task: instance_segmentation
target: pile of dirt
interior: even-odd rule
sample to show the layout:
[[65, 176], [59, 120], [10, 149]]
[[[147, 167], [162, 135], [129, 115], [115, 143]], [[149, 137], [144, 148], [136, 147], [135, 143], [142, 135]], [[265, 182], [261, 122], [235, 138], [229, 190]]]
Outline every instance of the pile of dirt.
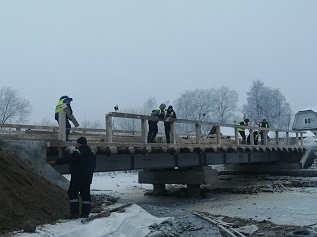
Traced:
[[24, 230], [26, 223], [33, 223], [36, 225], [51, 223], [64, 217], [65, 213], [69, 212], [69, 204], [66, 190], [63, 189], [51, 183], [33, 171], [21, 160], [12, 154], [0, 151], [0, 204], [1, 208], [0, 217], [0, 234], [4, 234], [16, 230]]

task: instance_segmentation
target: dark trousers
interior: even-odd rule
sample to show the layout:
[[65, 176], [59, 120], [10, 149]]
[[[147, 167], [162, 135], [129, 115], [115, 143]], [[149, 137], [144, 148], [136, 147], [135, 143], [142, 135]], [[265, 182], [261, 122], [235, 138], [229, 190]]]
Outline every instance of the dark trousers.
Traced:
[[148, 123], [149, 127], [148, 136], [148, 141], [149, 143], [154, 142], [155, 142], [155, 139], [158, 132], [158, 127], [157, 122], [149, 120]]
[[242, 138], [245, 143], [246, 139], [245, 131], [238, 131]]
[[170, 123], [164, 123], [165, 129], [165, 134], [167, 143], [170, 143], [170, 135], [171, 127]]
[[[265, 136], [264, 135], [264, 131], [262, 131], [264, 130], [260, 131], [261, 140], [261, 144], [264, 145]], [[266, 135], [267, 137], [267, 141], [269, 141], [269, 139], [270, 139], [268, 135]]]
[[80, 194], [80, 195], [82, 199], [81, 214], [84, 215], [89, 215], [91, 206], [91, 205], [90, 184], [79, 184], [71, 182], [70, 183], [68, 191], [68, 195], [70, 203], [70, 214], [75, 215], [79, 215], [79, 199], [78, 195]]
[[[258, 137], [254, 136], [254, 145], [258, 145]], [[247, 144], [250, 144], [250, 135], [248, 135], [247, 140]]]

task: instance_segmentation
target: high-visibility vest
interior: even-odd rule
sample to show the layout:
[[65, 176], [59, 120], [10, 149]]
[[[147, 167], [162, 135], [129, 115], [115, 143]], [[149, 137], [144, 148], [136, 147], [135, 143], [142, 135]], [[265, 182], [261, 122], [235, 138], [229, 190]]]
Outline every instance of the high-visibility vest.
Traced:
[[78, 152], [79, 156], [81, 153], [79, 149], [75, 149], [74, 152]]
[[64, 110], [62, 108], [62, 104], [63, 104], [65, 99], [61, 99], [61, 101], [60, 99], [56, 106], [55, 111], [55, 113], [58, 113]]
[[154, 111], [159, 111], [159, 112], [158, 116], [162, 115], [162, 111], [163, 112], [160, 108], [156, 108], [153, 110], [152, 111], [150, 115], [152, 116]]
[[169, 112], [171, 111], [164, 111], [164, 116], [167, 117], [171, 117], [175, 114], [174, 113], [173, 111]]
[[[150, 115], [151, 116], [153, 116], [153, 112], [155, 111], [159, 111], [158, 115], [155, 116], [162, 117], [164, 116], [161, 116], [165, 114], [164, 113], [160, 108], [156, 108], [153, 110], [152, 111]], [[157, 123], [159, 122], [157, 121], [153, 121]]]
[[257, 132], [254, 137], [255, 140], [258, 140], [259, 134]]
[[[245, 128], [243, 128], [239, 127], [238, 130], [239, 131], [245, 131]], [[244, 120], [240, 123], [244, 123], [242, 125], [246, 126], [247, 124]]]

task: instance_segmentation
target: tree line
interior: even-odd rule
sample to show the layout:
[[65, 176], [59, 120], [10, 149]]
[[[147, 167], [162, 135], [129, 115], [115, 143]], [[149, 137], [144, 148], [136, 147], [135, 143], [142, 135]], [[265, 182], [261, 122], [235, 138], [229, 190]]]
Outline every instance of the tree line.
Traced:
[[[238, 103], [238, 93], [226, 87], [188, 90], [180, 94], [179, 98], [172, 102], [168, 101], [163, 101], [167, 105], [173, 105], [178, 118], [229, 124], [237, 124], [247, 116], [250, 120], [249, 125], [257, 126], [265, 118], [272, 127], [283, 129], [290, 129], [292, 121], [292, 113], [290, 105], [286, 100], [285, 96], [279, 90], [266, 86], [261, 80], [255, 80], [247, 93], [247, 102], [239, 110]], [[28, 119], [32, 112], [32, 107], [30, 102], [26, 99], [21, 97], [19, 92], [9, 87], [3, 87], [0, 91], [0, 123], [25, 123]], [[120, 108], [120, 112], [147, 115], [162, 102], [157, 102], [156, 98], [150, 96], [142, 105], [135, 107]], [[130, 130], [139, 130], [141, 122], [131, 119], [114, 118], [114, 125], [115, 129]], [[81, 127], [90, 128], [101, 128], [105, 125], [98, 120], [92, 121], [88, 119], [84, 119], [81, 123]], [[188, 125], [177, 124], [176, 128], [178, 132], [189, 132], [194, 129]], [[44, 118], [40, 125], [57, 125]], [[202, 127], [203, 132], [211, 131], [209, 127]]]
[[[290, 105], [286, 100], [285, 96], [281, 93], [279, 89], [275, 89], [267, 86], [260, 80], [255, 80], [247, 94], [247, 102], [240, 110], [238, 107], [238, 93], [226, 87], [188, 90], [184, 92], [173, 102], [165, 101], [166, 106], [173, 105], [178, 118], [192, 120], [205, 121], [228, 124], [239, 124], [245, 117], [249, 118], [249, 125], [258, 126], [260, 122], [264, 119], [268, 121], [271, 127], [282, 129], [290, 129], [293, 117]], [[151, 97], [142, 105], [138, 107], [133, 107], [123, 108], [120, 112], [149, 115], [152, 110], [157, 107], [162, 102], [157, 102], [155, 98]], [[114, 124], [116, 129], [131, 130], [138, 130], [140, 127], [139, 120], [115, 118]], [[181, 124], [177, 124], [176, 128], [178, 132], [190, 132], [194, 130], [193, 125]], [[207, 126], [202, 126], [202, 132], [209, 132], [211, 128]]]

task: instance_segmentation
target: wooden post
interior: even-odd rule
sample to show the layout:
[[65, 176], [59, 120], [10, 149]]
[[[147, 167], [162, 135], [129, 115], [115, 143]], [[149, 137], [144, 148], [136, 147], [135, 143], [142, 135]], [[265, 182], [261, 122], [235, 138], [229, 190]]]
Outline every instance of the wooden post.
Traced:
[[277, 131], [275, 131], [276, 137], [276, 145], [279, 145], [279, 132]]
[[299, 133], [296, 132], [296, 146], [300, 145], [299, 144]]
[[234, 129], [235, 137], [235, 141], [238, 146], [239, 144], [239, 136], [238, 129], [236, 126]]
[[111, 116], [107, 114], [106, 117], [106, 142], [111, 143], [112, 141], [113, 136], [112, 123], [112, 118]]
[[249, 129], [250, 141], [250, 145], [254, 145], [254, 140], [253, 129]]
[[217, 141], [217, 144], [220, 145], [221, 145], [221, 139], [220, 126], [216, 126]]
[[[261, 145], [268, 145], [268, 141], [267, 134], [268, 131], [266, 130], [262, 130], [263, 132], [263, 144]], [[262, 136], [261, 138], [261, 143], [262, 141]]]
[[58, 139], [62, 141], [66, 141], [66, 113], [63, 111], [62, 111], [58, 113], [59, 122], [59, 126]]
[[286, 132], [286, 144], [289, 145], [290, 145], [289, 132]]
[[200, 140], [201, 134], [201, 124], [198, 123], [198, 125], [196, 122], [195, 126], [196, 138], [196, 143], [199, 144], [201, 143], [201, 138]]
[[300, 145], [303, 146], [303, 132], [301, 132], [300, 135]]
[[171, 144], [175, 144], [176, 143], [175, 134], [176, 134], [175, 123], [171, 122], [170, 125], [171, 130], [170, 131], [170, 142]]
[[147, 120], [145, 119], [141, 119], [141, 142], [143, 143], [147, 143]]

